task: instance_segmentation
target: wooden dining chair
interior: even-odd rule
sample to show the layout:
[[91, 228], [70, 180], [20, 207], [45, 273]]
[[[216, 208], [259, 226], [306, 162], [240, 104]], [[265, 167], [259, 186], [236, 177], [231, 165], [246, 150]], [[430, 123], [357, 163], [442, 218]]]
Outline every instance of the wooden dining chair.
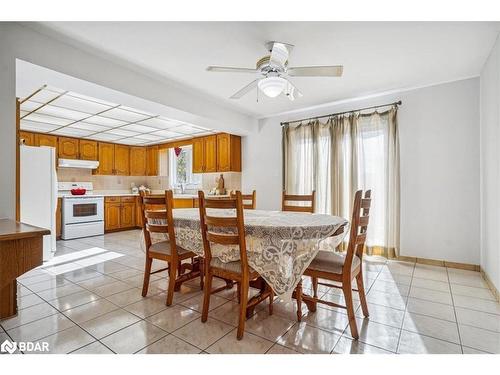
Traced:
[[[315, 213], [315, 191], [314, 189], [310, 195], [294, 195], [288, 194], [283, 190], [282, 197], [282, 211], [302, 212]], [[304, 205], [291, 205], [287, 202], [308, 203]]]
[[[199, 206], [201, 227], [204, 249], [204, 296], [201, 322], [207, 322], [211, 294], [221, 291], [225, 286], [212, 290], [212, 278], [216, 277], [234, 281], [238, 284], [240, 312], [237, 333], [238, 341], [243, 337], [247, 310], [248, 309], [269, 298], [269, 315], [272, 311], [274, 294], [271, 288], [267, 285], [259, 297], [249, 300], [248, 295], [251, 281], [260, 278], [259, 274], [248, 265], [245, 235], [243, 206], [241, 193], [237, 191], [234, 198], [222, 199], [206, 199], [203, 192], [199, 190]], [[216, 257], [212, 257], [211, 243], [225, 245], [238, 246], [241, 260], [225, 263]], [[207, 215], [207, 209], [235, 209], [237, 215], [230, 217], [224, 216], [214, 216], [216, 212], [210, 211]]]
[[[341, 254], [330, 251], [320, 251], [303, 274], [312, 278], [313, 290], [313, 296], [302, 295], [302, 287], [300, 282], [297, 287], [295, 293], [297, 301], [297, 315], [299, 322], [301, 319], [301, 305], [302, 301], [315, 303], [320, 303], [335, 307], [343, 308], [347, 310], [351, 335], [355, 339], [359, 338], [354, 312], [353, 298], [352, 293], [353, 290], [358, 292], [364, 317], [369, 317], [369, 314], [364, 287], [362, 269], [362, 261], [367, 229], [369, 221], [369, 213], [371, 202], [371, 190], [366, 191], [364, 198], [362, 196], [362, 191], [360, 190], [355, 193], [349, 241], [346, 253]], [[328, 301], [321, 300], [317, 296], [317, 290], [318, 284], [330, 287], [342, 289], [346, 304], [345, 306]], [[340, 285], [318, 282], [318, 278], [340, 283]], [[357, 289], [352, 289], [352, 280], [356, 278]]]
[[[251, 194], [241, 194], [243, 207], [245, 209], [256, 209], [256, 190], [253, 190]], [[235, 192], [231, 192], [231, 197], [233, 198], [237, 197]]]
[[[191, 272], [184, 273], [185, 268], [182, 262], [187, 259], [195, 260], [196, 254], [181, 247], [176, 244], [172, 211], [173, 205], [173, 194], [171, 190], [166, 190], [164, 195], [151, 195], [141, 194], [141, 205], [143, 228], [146, 251], [146, 259], [142, 295], [144, 298], [147, 294], [151, 275], [168, 269], [169, 275], [166, 304], [169, 307], [172, 303], [174, 290], [179, 288], [182, 283], [186, 281], [200, 276], [199, 262], [194, 262], [188, 267]], [[154, 259], [168, 262], [168, 267], [152, 272], [152, 263]], [[151, 233], [159, 233], [168, 235], [168, 239], [153, 243], [152, 244]]]

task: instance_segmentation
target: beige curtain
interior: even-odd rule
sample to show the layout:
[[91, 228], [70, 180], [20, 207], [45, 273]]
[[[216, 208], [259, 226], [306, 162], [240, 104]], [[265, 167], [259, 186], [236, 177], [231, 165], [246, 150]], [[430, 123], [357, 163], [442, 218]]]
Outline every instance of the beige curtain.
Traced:
[[375, 112], [369, 114], [351, 113], [347, 115], [333, 116], [325, 123], [316, 120], [307, 124], [299, 123], [290, 123], [283, 127], [284, 188], [288, 193], [307, 194], [316, 189], [317, 197], [316, 212], [330, 214], [350, 218], [351, 214], [353, 197], [356, 190], [372, 190], [372, 208], [370, 214], [370, 223], [366, 245], [368, 253], [394, 257], [398, 255], [399, 243], [399, 212], [400, 208], [399, 191], [399, 149], [397, 115], [397, 107], [381, 113]]

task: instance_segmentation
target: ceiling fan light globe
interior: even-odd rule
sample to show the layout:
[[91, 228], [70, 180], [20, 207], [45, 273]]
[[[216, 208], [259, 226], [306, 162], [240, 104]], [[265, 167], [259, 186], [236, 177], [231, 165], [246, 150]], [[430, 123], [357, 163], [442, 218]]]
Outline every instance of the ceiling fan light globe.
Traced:
[[258, 83], [258, 88], [267, 96], [272, 98], [276, 97], [282, 93], [286, 85], [287, 81], [286, 79], [279, 77], [268, 77], [261, 79]]

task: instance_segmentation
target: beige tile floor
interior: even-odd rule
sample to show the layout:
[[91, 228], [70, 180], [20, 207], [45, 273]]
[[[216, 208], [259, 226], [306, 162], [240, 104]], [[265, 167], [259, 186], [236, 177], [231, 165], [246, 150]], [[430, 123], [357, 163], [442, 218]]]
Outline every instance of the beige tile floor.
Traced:
[[[364, 319], [359, 306], [359, 297], [355, 294], [356, 314], [360, 338], [357, 342], [351, 338], [345, 310], [319, 306], [317, 313], [308, 313], [304, 305], [302, 323], [296, 322], [295, 303], [275, 301], [274, 315], [269, 316], [266, 305], [259, 306], [254, 316], [247, 321], [244, 340], [236, 341], [236, 331], [238, 307], [235, 290], [227, 290], [213, 297], [208, 321], [204, 324], [199, 320], [202, 297], [197, 280], [184, 284], [180, 292], [175, 293], [173, 306], [165, 307], [166, 272], [152, 275], [149, 296], [141, 297], [144, 256], [140, 246], [140, 231], [134, 230], [94, 237], [58, 242], [56, 257], [52, 262], [30, 272], [19, 279], [19, 315], [0, 322], [0, 342], [6, 339], [21, 341], [47, 341], [53, 353], [260, 353], [275, 354], [325, 353], [500, 353], [500, 308], [479, 273], [366, 257], [364, 266], [370, 318]], [[343, 303], [341, 291], [320, 286], [322, 298]], [[308, 280], [304, 280], [304, 288], [311, 286]], [[155, 270], [165, 265], [157, 262]]]

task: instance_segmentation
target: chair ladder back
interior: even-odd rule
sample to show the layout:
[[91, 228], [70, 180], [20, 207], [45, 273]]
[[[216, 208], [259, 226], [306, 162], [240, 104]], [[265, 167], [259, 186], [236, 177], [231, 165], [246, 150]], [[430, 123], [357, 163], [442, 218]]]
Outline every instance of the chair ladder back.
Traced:
[[[253, 190], [251, 194], [242, 194], [242, 198], [243, 208], [246, 209], [256, 209], [256, 190]], [[233, 199], [236, 195], [235, 192], [231, 192], [231, 196]]]
[[[146, 252], [152, 244], [151, 239], [151, 233], [161, 233], [168, 234], [168, 238], [170, 243], [171, 253], [172, 257], [177, 257], [177, 251], [176, 247], [173, 217], [172, 211], [173, 207], [173, 194], [172, 190], [166, 190], [164, 195], [152, 195], [141, 192], [141, 207], [144, 237], [146, 242]], [[150, 220], [161, 220], [165, 223], [150, 222]]]
[[[240, 252], [241, 272], [248, 277], [248, 263], [246, 251], [246, 246], [243, 211], [242, 199], [240, 191], [236, 192], [235, 196], [227, 199], [206, 199], [203, 191], [198, 191], [199, 201], [200, 220], [204, 251], [204, 256], [207, 268], [209, 266], [212, 258], [211, 243], [226, 245], [239, 245]], [[207, 215], [206, 208], [219, 209], [236, 209], [236, 217], [218, 217], [213, 214]], [[227, 228], [231, 227], [236, 229], [236, 233], [222, 233], [213, 230], [217, 228]]]
[[[314, 189], [310, 195], [297, 195], [287, 194], [286, 191], [283, 191], [282, 196], [282, 211], [300, 212], [304, 212], [315, 213], [315, 208], [316, 194]], [[287, 204], [287, 202], [301, 202], [305, 203], [309, 202], [309, 204], [304, 206], [292, 205]]]
[[359, 204], [356, 210], [353, 209], [353, 214], [352, 223], [355, 237], [353, 238], [355, 255], [357, 255], [361, 261], [364, 251], [364, 249], [367, 236], [367, 230], [369, 222], [369, 213], [371, 205], [371, 190], [367, 190], [364, 197], [362, 197], [362, 192], [361, 190], [356, 193], [355, 201], [359, 199]]

